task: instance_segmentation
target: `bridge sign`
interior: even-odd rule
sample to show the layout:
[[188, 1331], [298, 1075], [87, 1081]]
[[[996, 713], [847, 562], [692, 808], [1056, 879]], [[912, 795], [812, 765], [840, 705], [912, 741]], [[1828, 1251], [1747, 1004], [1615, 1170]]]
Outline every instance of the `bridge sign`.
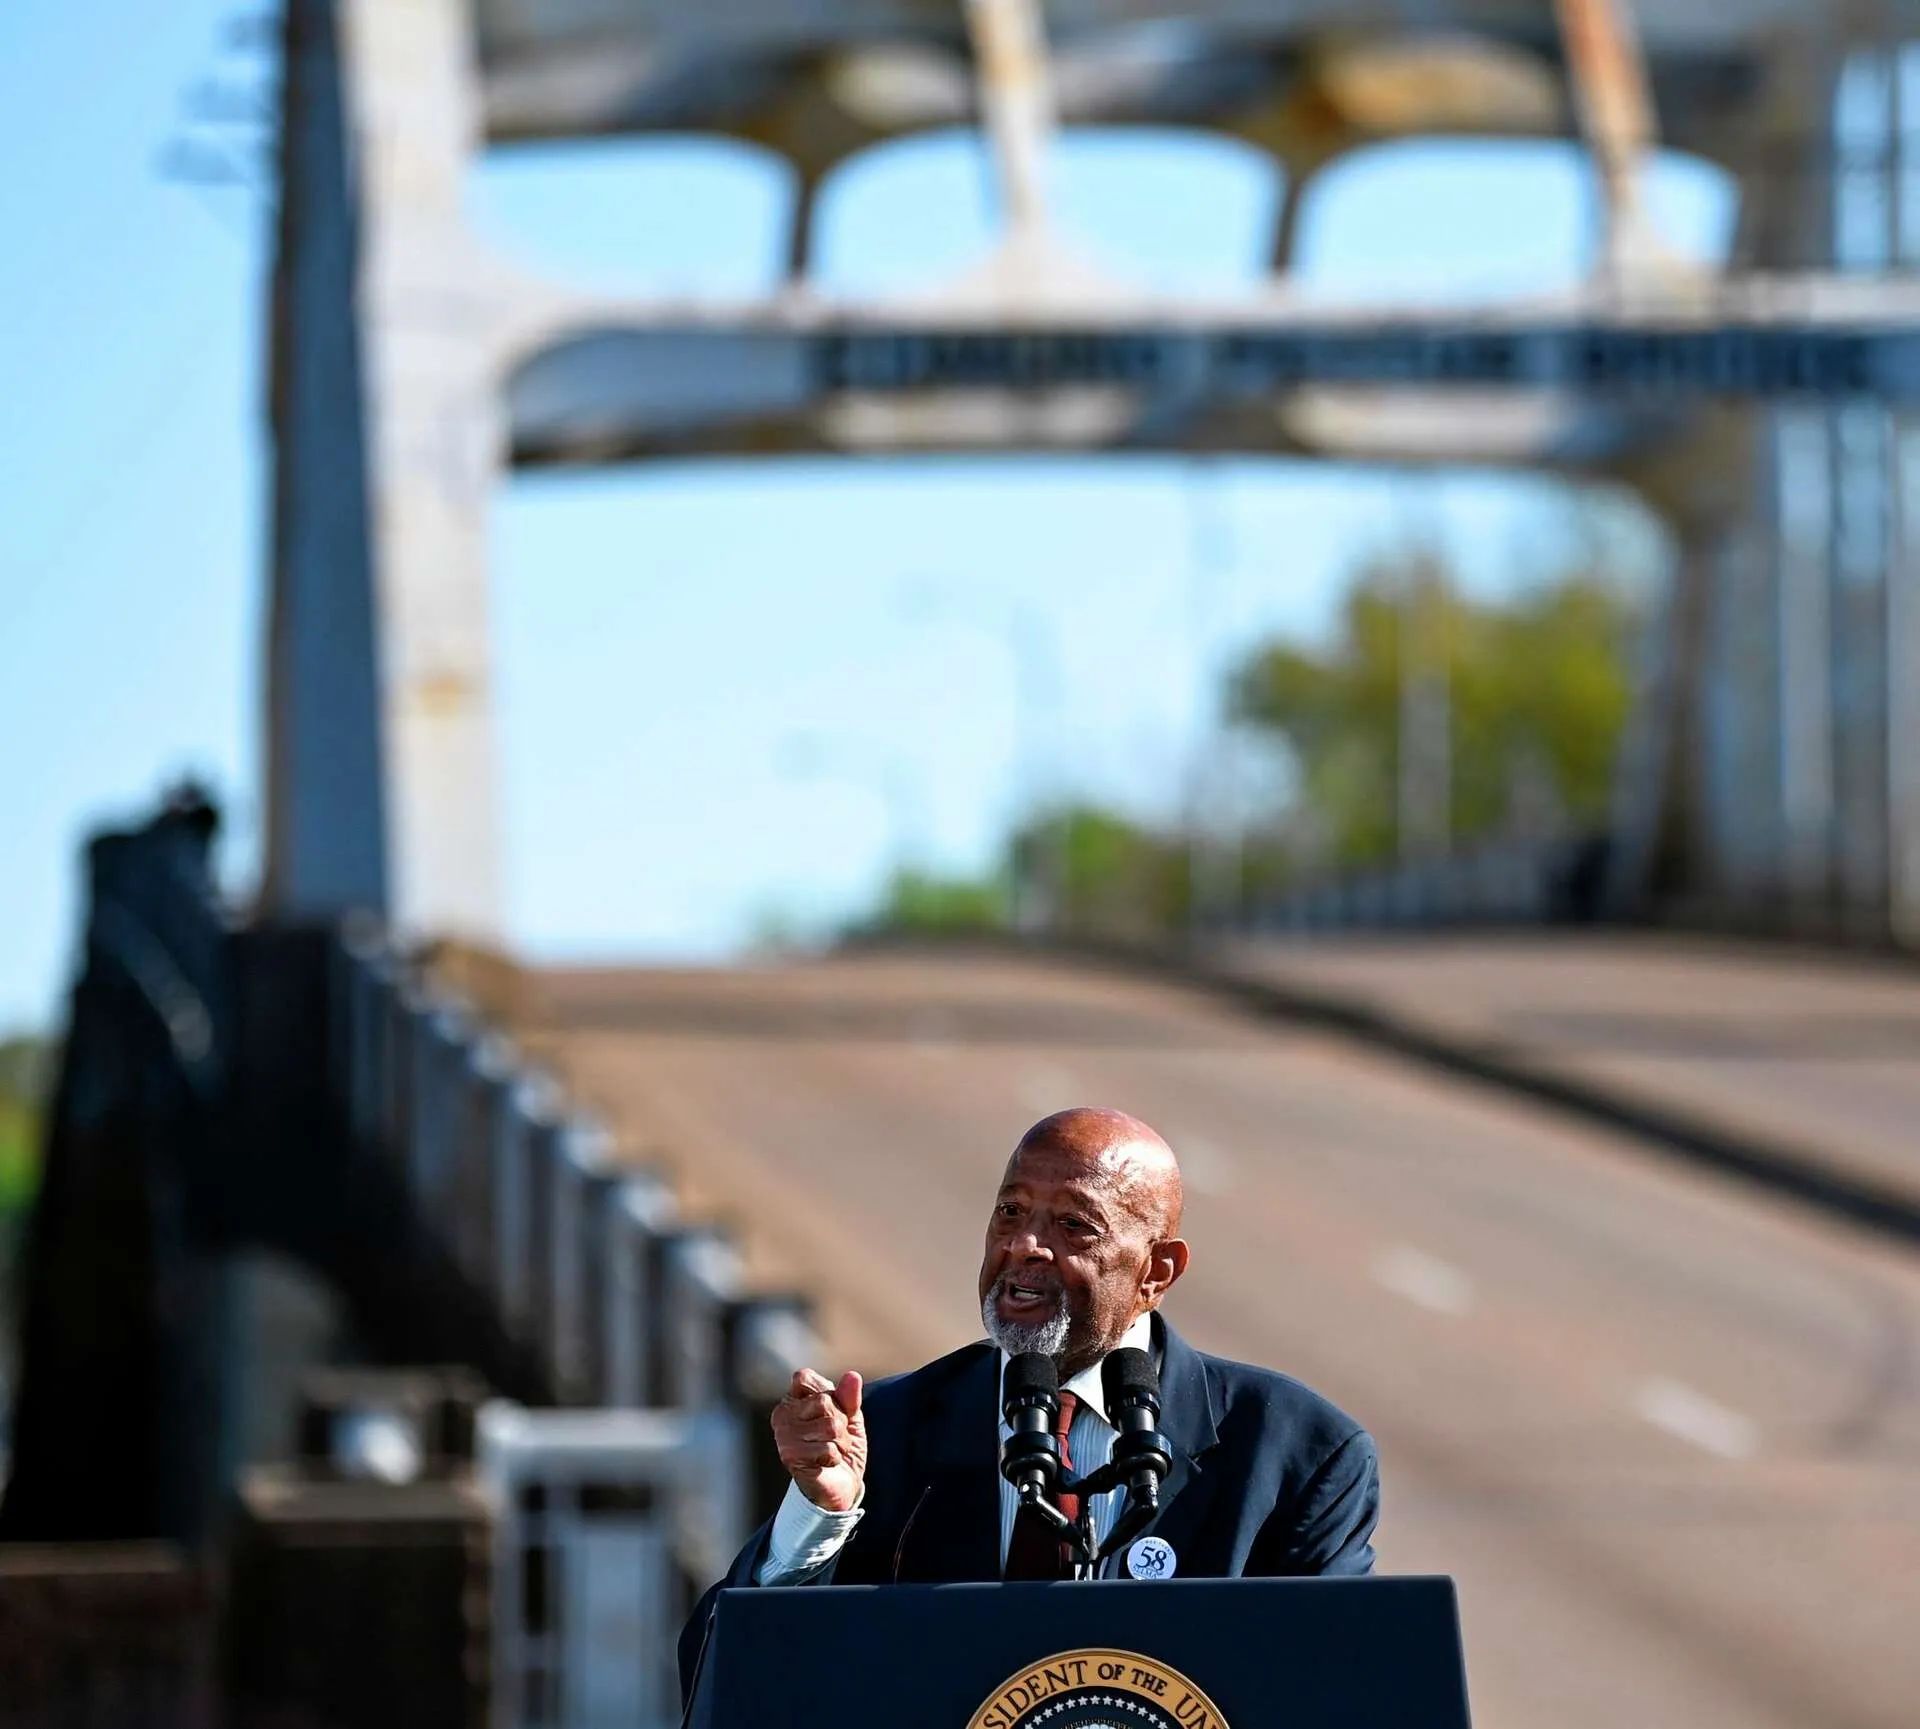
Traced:
[[1483, 315], [1459, 321], [1241, 321], [1204, 326], [1007, 326], [770, 318], [733, 324], [638, 323], [583, 330], [535, 354], [514, 372], [506, 391], [517, 461], [604, 460], [609, 453], [700, 448], [777, 449], [792, 430], [805, 428], [787, 448], [819, 441], [868, 447], [1173, 444], [1208, 407], [1280, 401], [1312, 387], [1534, 393], [1629, 413], [1715, 398], [1920, 403], [1920, 326], [1741, 323], [1497, 322]]
[[837, 331], [811, 339], [812, 376], [822, 392], [1097, 386], [1190, 390], [1201, 396], [1256, 397], [1309, 385], [1465, 386], [1557, 389], [1587, 394], [1920, 398], [1920, 331], [1726, 326], [1712, 328], [1572, 326], [1534, 328], [1237, 328], [1200, 333], [1148, 329], [1026, 332], [949, 330]]

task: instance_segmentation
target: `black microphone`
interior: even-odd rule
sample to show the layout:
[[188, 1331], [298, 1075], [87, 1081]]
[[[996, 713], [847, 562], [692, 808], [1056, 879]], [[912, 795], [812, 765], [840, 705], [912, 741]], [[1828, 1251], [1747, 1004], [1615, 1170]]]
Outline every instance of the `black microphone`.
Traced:
[[1150, 1356], [1145, 1350], [1126, 1348], [1111, 1352], [1102, 1363], [1102, 1383], [1110, 1420], [1117, 1431], [1110, 1462], [1134, 1501], [1146, 1507], [1157, 1507], [1160, 1485], [1172, 1467], [1169, 1445], [1157, 1427], [1161, 1407], [1157, 1374]]
[[1010, 1358], [1003, 1379], [1003, 1415], [1011, 1433], [1002, 1448], [1000, 1466], [1003, 1476], [1015, 1486], [1024, 1505], [1046, 1496], [1058, 1481], [1061, 1469], [1060, 1448], [1053, 1429], [1059, 1408], [1057, 1367], [1051, 1358], [1041, 1353], [1027, 1352]]

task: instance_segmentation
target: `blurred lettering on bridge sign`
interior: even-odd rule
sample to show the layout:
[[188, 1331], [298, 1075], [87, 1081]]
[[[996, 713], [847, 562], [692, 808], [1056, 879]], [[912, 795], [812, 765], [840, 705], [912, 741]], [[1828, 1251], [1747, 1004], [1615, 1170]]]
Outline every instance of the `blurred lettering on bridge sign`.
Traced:
[[1920, 397], [1920, 337], [1904, 331], [1794, 327], [1638, 328], [1578, 327], [1466, 330], [1353, 329], [1184, 331], [1110, 330], [1019, 332], [948, 329], [832, 332], [811, 340], [816, 387], [827, 392], [1116, 387], [1224, 397], [1255, 396], [1310, 385], [1474, 386], [1549, 389], [1600, 395], [1871, 397], [1895, 401]]

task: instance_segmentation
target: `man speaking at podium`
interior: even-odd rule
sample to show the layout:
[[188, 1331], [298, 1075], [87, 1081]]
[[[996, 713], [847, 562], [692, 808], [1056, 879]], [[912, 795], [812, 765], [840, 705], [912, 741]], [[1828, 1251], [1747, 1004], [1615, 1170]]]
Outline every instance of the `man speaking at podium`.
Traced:
[[[811, 1370], [797, 1371], [771, 1422], [790, 1485], [776, 1517], [756, 1532], [724, 1581], [725, 1586], [961, 1582], [1072, 1577], [1070, 1548], [1001, 1474], [1003, 1378], [1010, 1362], [1030, 1373], [1037, 1352], [1057, 1370], [1057, 1408], [1046, 1413], [1068, 1475], [1085, 1478], [1110, 1460], [1119, 1432], [1103, 1386], [1102, 1364], [1113, 1352], [1144, 1351], [1156, 1372], [1167, 1468], [1144, 1540], [1102, 1564], [1101, 1577], [1347, 1576], [1371, 1571], [1378, 1495], [1375, 1444], [1359, 1425], [1297, 1380], [1195, 1351], [1157, 1312], [1190, 1260], [1180, 1235], [1183, 1193], [1173, 1149], [1145, 1123], [1112, 1109], [1076, 1108], [1042, 1119], [1023, 1136], [1008, 1163], [989, 1218], [978, 1288], [987, 1340], [867, 1388], [853, 1371], [834, 1383]], [[1126, 1489], [1090, 1495], [1092, 1536], [1103, 1541], [1121, 1516]], [[682, 1675], [688, 1675], [711, 1610], [711, 1592], [682, 1635]]]

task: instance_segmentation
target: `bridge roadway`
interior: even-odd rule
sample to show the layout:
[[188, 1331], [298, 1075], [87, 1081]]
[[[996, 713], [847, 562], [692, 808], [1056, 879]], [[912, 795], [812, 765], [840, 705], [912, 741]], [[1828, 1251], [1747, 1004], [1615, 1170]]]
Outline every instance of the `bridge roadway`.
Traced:
[[520, 1003], [521, 1030], [636, 1147], [663, 1151], [690, 1196], [736, 1217], [757, 1275], [816, 1288], [833, 1369], [898, 1370], [977, 1335], [971, 1294], [984, 1209], [1008, 1147], [1028, 1120], [1071, 1101], [1111, 1102], [1163, 1126], [1184, 1156], [1196, 1259], [1169, 1312], [1204, 1347], [1294, 1371], [1361, 1416], [1381, 1440], [1387, 1489], [1379, 1553], [1387, 1570], [1452, 1572], [1460, 1583], [1479, 1729], [1912, 1729], [1920, 1686], [1920, 1265], [1897, 1247], [1520, 1101], [1170, 985], [1007, 958], [843, 957], [751, 972], [552, 972], [531, 976]]
[[1341, 936], [1232, 945], [1209, 958], [1220, 972], [1272, 986], [1306, 1007], [1356, 1012], [1469, 1061], [1586, 1089], [1639, 1114], [1669, 1116], [1884, 1196], [1920, 1216], [1920, 967], [1902, 960], [1645, 933], [1378, 938]]

